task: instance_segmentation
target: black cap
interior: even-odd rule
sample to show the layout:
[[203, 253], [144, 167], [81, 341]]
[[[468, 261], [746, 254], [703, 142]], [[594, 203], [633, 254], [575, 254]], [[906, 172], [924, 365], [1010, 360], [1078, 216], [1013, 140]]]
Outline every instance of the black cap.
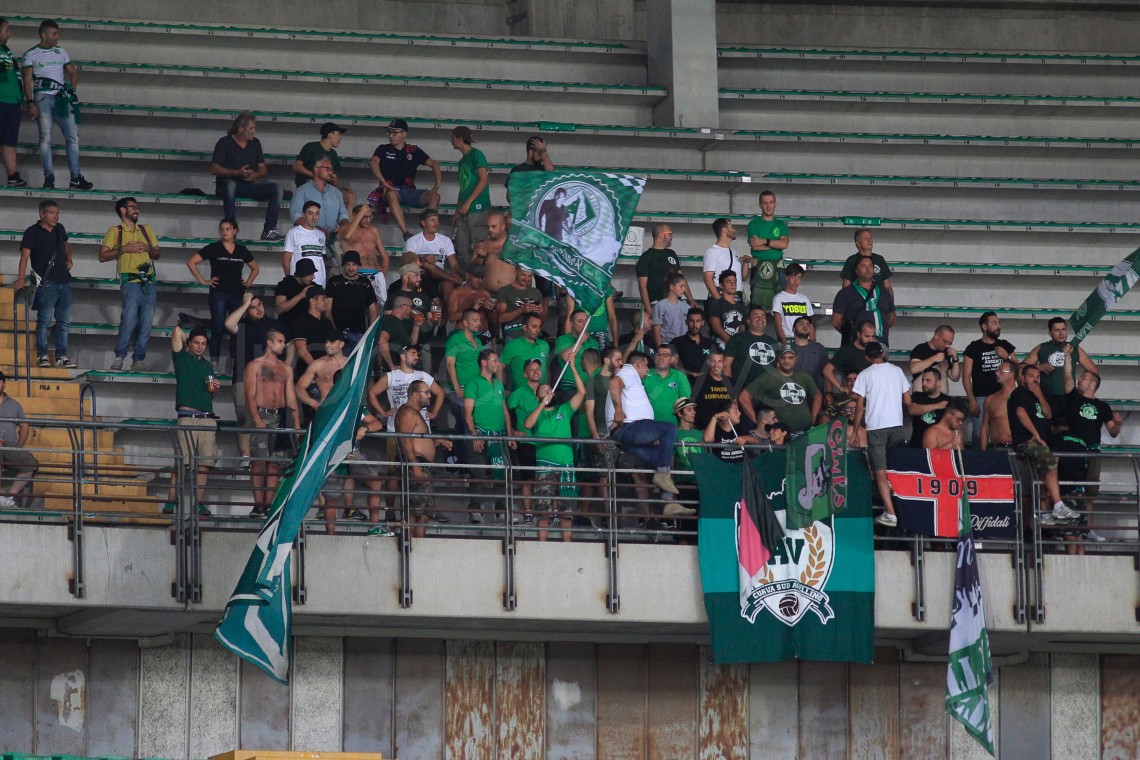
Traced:
[[332, 122], [325, 122], [320, 128], [320, 134], [322, 138], [333, 132], [338, 132], [343, 133], [347, 132], [347, 128]]
[[327, 295], [325, 288], [319, 285], [312, 285], [307, 292], [306, 298], [310, 300], [314, 298]]
[[418, 352], [422, 352], [421, 345], [416, 343], [404, 346], [400, 351], [401, 354], [406, 352], [410, 350], [414, 350]]
[[396, 118], [391, 120], [387, 128], [390, 129], [397, 129], [405, 131], [409, 130], [408, 129], [408, 123], [404, 119]]
[[872, 357], [882, 356], [884, 354], [884, 350], [882, 344], [876, 341], [871, 341], [866, 344], [864, 350], [865, 356]]
[[298, 277], [317, 273], [317, 268], [315, 262], [308, 258], [303, 258], [297, 262], [293, 273]]
[[358, 265], [362, 264], [360, 255], [356, 250], [348, 250], [342, 256], [342, 264], [353, 263]]

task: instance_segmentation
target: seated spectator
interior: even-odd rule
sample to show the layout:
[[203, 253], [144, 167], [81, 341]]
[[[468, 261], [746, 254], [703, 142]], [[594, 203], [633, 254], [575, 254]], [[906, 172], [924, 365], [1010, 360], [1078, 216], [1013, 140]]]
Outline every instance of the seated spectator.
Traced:
[[830, 360], [826, 348], [813, 338], [814, 330], [810, 317], [803, 316], [794, 320], [792, 328], [793, 339], [791, 344], [796, 353], [796, 369], [807, 374], [821, 391], [824, 389], [823, 369]]
[[677, 357], [674, 349], [669, 343], [658, 347], [654, 355], [654, 368], [648, 372], [643, 381], [646, 394], [654, 411], [654, 419], [659, 422], [675, 424], [674, 406], [678, 400], [689, 397], [692, 391], [689, 381], [683, 372], [676, 369]]
[[[179, 427], [201, 428], [181, 433], [178, 437], [181, 453], [187, 462], [196, 455], [197, 462], [195, 502], [198, 516], [207, 516], [211, 514], [204, 501], [209, 469], [215, 465], [218, 455], [216, 440], [217, 418], [213, 411], [213, 399], [221, 385], [214, 374], [214, 369], [206, 357], [208, 342], [206, 331], [199, 328], [190, 332], [189, 337], [177, 324], [173, 329], [171, 342], [176, 388], [177, 423]], [[172, 481], [167, 502], [161, 511], [165, 514], [174, 514], [176, 509], [177, 489]]]
[[716, 242], [705, 251], [703, 262], [703, 279], [710, 299], [722, 296], [724, 291], [715, 279], [726, 270], [730, 270], [737, 276], [736, 285], [742, 284], [747, 279], [748, 265], [742, 263], [740, 256], [731, 248], [731, 244], [736, 238], [735, 228], [728, 219], [719, 218], [712, 223], [712, 229]]
[[[789, 230], [786, 222], [775, 217], [777, 203], [775, 194], [769, 189], [759, 194], [758, 202], [761, 213], [750, 220], [747, 230], [752, 270], [750, 302], [771, 309], [773, 305], [773, 298], [781, 286], [779, 274], [784, 252], [789, 244]], [[780, 336], [781, 341], [786, 340], [785, 336]]]
[[765, 334], [767, 323], [767, 314], [765, 308], [759, 305], [749, 307], [747, 329], [739, 332], [730, 339], [725, 350], [726, 359], [725, 372], [733, 378], [734, 388], [744, 388], [763, 372], [774, 368], [779, 346], [773, 339]]
[[473, 146], [474, 136], [470, 128], [462, 125], [451, 130], [450, 143], [461, 155], [458, 165], [458, 183], [459, 187], [454, 218], [455, 234], [455, 249], [460, 269], [466, 272], [471, 262], [471, 254], [474, 245], [487, 239], [487, 224], [491, 203], [489, 191], [489, 165], [483, 152]]
[[1015, 366], [1007, 360], [1001, 360], [995, 374], [998, 389], [987, 396], [984, 401], [979, 431], [975, 436], [975, 446], [984, 451], [993, 448], [1010, 448], [1012, 444], [1012, 434], [1008, 412], [1008, 400], [1012, 392], [1017, 387]]
[[405, 241], [405, 250], [418, 256], [418, 262], [425, 276], [420, 280], [425, 294], [431, 300], [439, 299], [445, 303], [453, 287], [462, 281], [462, 270], [451, 239], [439, 233], [440, 219], [438, 211], [430, 209], [421, 213], [419, 223], [422, 231]]
[[870, 259], [873, 269], [873, 279], [875, 284], [881, 286], [890, 293], [893, 299], [893, 286], [891, 282], [892, 272], [884, 257], [873, 252], [873, 237], [870, 229], [862, 228], [853, 233], [857, 251], [846, 260], [840, 274], [842, 282], [842, 287], [846, 288], [857, 279], [856, 264], [863, 259]]
[[[423, 268], [417, 263], [407, 263], [400, 267], [399, 271], [400, 279], [395, 282], [389, 292], [389, 299], [393, 300], [399, 296], [407, 297], [411, 302], [414, 317], [422, 325], [421, 332], [426, 336], [431, 334], [439, 323], [432, 318], [435, 305], [430, 296], [423, 287]], [[442, 309], [438, 316], [442, 319]]]
[[286, 335], [292, 335], [295, 331], [295, 323], [307, 310], [307, 300], [309, 291], [320, 286], [316, 285], [314, 281], [317, 271], [316, 265], [311, 259], [305, 258], [298, 261], [292, 275], [286, 275], [275, 287], [274, 301], [278, 316], [286, 326]]
[[911, 417], [911, 437], [909, 445], [915, 448], [932, 448], [924, 444], [924, 436], [927, 430], [940, 419], [942, 411], [947, 408], [952, 398], [942, 391], [942, 380], [940, 370], [931, 366], [920, 374], [920, 391], [911, 393], [911, 400], [907, 407], [907, 412]]
[[741, 423], [741, 411], [737, 402], [732, 399], [723, 404], [721, 410], [714, 414], [705, 428], [703, 437], [704, 443], [715, 444], [734, 444], [730, 446], [717, 447], [709, 450], [722, 461], [732, 463], [742, 462], [744, 457], [743, 446], [759, 444], [759, 440], [753, 435], [740, 433], [738, 429]]
[[[523, 317], [521, 335], [505, 345], [500, 359], [510, 389], [521, 388], [525, 382], [525, 369], [528, 362], [535, 360], [540, 361], [541, 377], [546, 378], [548, 361], [550, 354], [550, 346], [546, 340], [541, 337], [542, 327], [541, 318], [536, 314], [528, 314]], [[563, 344], [563, 349], [570, 347]]]
[[[236, 343], [236, 350], [234, 354], [233, 385], [233, 395], [238, 425], [242, 427], [253, 427], [253, 418], [245, 404], [244, 375], [249, 362], [264, 353], [268, 345], [269, 332], [281, 333], [283, 350], [287, 345], [285, 323], [267, 315], [263, 300], [248, 290], [243, 295], [241, 304], [225, 318], [224, 328]], [[251, 444], [249, 434], [239, 433], [237, 437], [239, 449], [242, 456], [242, 468], [250, 466]]]
[[388, 290], [385, 276], [390, 266], [389, 255], [383, 244], [379, 231], [373, 223], [375, 212], [371, 206], [362, 203], [355, 206], [348, 226], [339, 232], [338, 239], [343, 250], [356, 250], [361, 258], [360, 274], [371, 281], [379, 309], [383, 309], [388, 299]]
[[[301, 418], [294, 386], [292, 369], [282, 360], [286, 345], [285, 335], [276, 329], [267, 329], [264, 334], [264, 354], [251, 360], [245, 367], [241, 382], [235, 385], [235, 406], [240, 406], [239, 425], [270, 431], [287, 429], [300, 424]], [[291, 449], [288, 434], [268, 432], [247, 437], [247, 456], [257, 457], [250, 465], [250, 480], [253, 492], [254, 506], [249, 516], [257, 517], [268, 515], [280, 478], [280, 462], [271, 459]]]
[[681, 300], [681, 296], [687, 289], [685, 278], [681, 273], [672, 273], [666, 276], [666, 294], [652, 309], [651, 321], [655, 346], [662, 346], [670, 342], [675, 338], [685, 333], [685, 324], [690, 304]]
[[504, 339], [509, 342], [520, 335], [524, 314], [537, 314], [544, 323], [547, 316], [547, 304], [540, 291], [534, 287], [532, 272], [517, 267], [514, 282], [498, 289], [496, 306], [499, 322], [503, 330]]
[[[481, 523], [483, 518], [478, 496], [489, 497], [493, 492], [491, 479], [502, 480], [505, 476], [507, 458], [501, 440], [514, 435], [506, 402], [506, 392], [500, 377], [502, 373], [498, 355], [493, 349], [483, 349], [478, 356], [479, 373], [464, 386], [464, 417], [468, 429], [488, 440], [475, 440], [471, 442], [472, 463], [477, 468], [470, 471], [471, 489], [476, 496], [468, 504], [470, 523]], [[515, 448], [515, 441], [507, 441], [508, 448]]]
[[854, 341], [849, 345], [841, 346], [823, 368], [823, 375], [832, 388], [836, 390], [843, 390], [845, 376], [851, 373], [860, 373], [870, 365], [865, 355], [866, 345], [873, 341], [875, 336], [875, 326], [873, 322], [865, 320], [856, 325]]
[[20, 258], [17, 277], [14, 287], [18, 292], [28, 284], [30, 266], [34, 292], [31, 304], [36, 313], [36, 349], [38, 367], [51, 367], [51, 362], [48, 356], [48, 340], [50, 327], [55, 326], [56, 367], [75, 368], [75, 364], [67, 355], [72, 294], [70, 270], [73, 264], [72, 249], [64, 226], [59, 223], [59, 205], [51, 199], [39, 202], [39, 222], [26, 229], [20, 243]]
[[121, 371], [127, 352], [133, 355], [132, 372], [146, 372], [145, 358], [157, 300], [157, 288], [154, 262], [161, 256], [157, 237], [149, 225], [138, 224], [140, 210], [135, 197], [125, 197], [117, 200], [114, 207], [120, 223], [108, 230], [103, 239], [99, 254], [100, 262], [115, 262], [120, 288], [122, 306], [114, 359], [111, 365], [111, 371]]
[[[223, 219], [219, 224], [219, 240], [205, 246], [191, 256], [187, 263], [190, 272], [198, 283], [209, 287], [208, 303], [212, 321], [209, 345], [210, 362], [218, 369], [220, 360], [222, 343], [226, 334], [225, 325], [228, 316], [239, 308], [247, 291], [259, 275], [259, 267], [252, 253], [236, 240], [239, 227], [233, 219]], [[210, 275], [208, 279], [201, 274], [199, 267], [204, 260], [210, 263]], [[230, 356], [236, 359], [235, 342], [230, 340]], [[248, 276], [242, 277], [247, 266], [249, 270]]]
[[268, 202], [261, 240], [275, 242], [283, 239], [277, 228], [283, 190], [275, 182], [259, 181], [266, 176], [268, 171], [260, 141], [255, 137], [257, 130], [256, 117], [247, 111], [237, 116], [229, 131], [216, 143], [210, 163], [210, 173], [216, 177], [216, 196], [223, 199], [223, 218], [237, 219], [236, 199], [241, 198]]
[[[375, 206], [384, 201], [405, 240], [413, 236], [407, 229], [404, 211], [405, 206], [429, 209], [439, 208], [442, 173], [438, 164], [420, 148], [407, 142], [408, 125], [405, 119], [392, 119], [387, 128], [389, 144], [377, 146], [370, 162], [371, 171], [380, 184], [369, 198], [369, 203]], [[433, 172], [434, 184], [430, 190], [418, 190], [415, 183], [416, 173], [420, 165], [426, 165]]]
[[316, 161], [314, 168], [314, 176], [294, 192], [290, 205], [290, 219], [296, 224], [302, 224], [304, 211], [310, 202], [318, 204], [320, 213], [315, 226], [328, 236], [334, 236], [340, 228], [347, 225], [349, 218], [344, 198], [341, 192], [331, 181], [334, 172], [331, 160], [327, 158], [321, 158]]
[[885, 512], [875, 518], [875, 522], [886, 527], [896, 527], [897, 523], [890, 486], [886, 473], [887, 466], [886, 451], [888, 447], [903, 445], [907, 440], [903, 426], [903, 408], [910, 403], [910, 384], [900, 368], [887, 362], [883, 345], [873, 341], [866, 344], [864, 351], [870, 366], [859, 374], [852, 389], [857, 403], [853, 426], [860, 427], [865, 421], [867, 430], [867, 457]]
[[30, 426], [25, 422], [26, 416], [21, 404], [6, 393], [7, 375], [0, 370], [0, 478], [12, 475], [7, 488], [0, 495], [0, 508], [11, 509], [19, 506], [18, 501], [30, 483], [39, 466], [39, 462], [34, 455], [24, 449], [30, 433]]
[[955, 335], [954, 329], [949, 325], [937, 326], [931, 339], [918, 345], [911, 351], [909, 365], [912, 383], [912, 393], [921, 390], [922, 381], [921, 376], [929, 368], [937, 369], [940, 376], [940, 387], [943, 394], [949, 393], [949, 381], [960, 381], [962, 370], [957, 350], [952, 345]]
[[[604, 348], [614, 345], [619, 335], [618, 321], [615, 302], [617, 292], [610, 286], [606, 291], [603, 302], [590, 314], [587, 328], [588, 336], [596, 341], [600, 348]], [[576, 300], [567, 293], [566, 298], [566, 319], [563, 325], [563, 332], [571, 332], [569, 321], [571, 315], [579, 308]]]
[[355, 251], [345, 251], [342, 257], [343, 274], [330, 277], [326, 291], [330, 299], [330, 316], [334, 325], [341, 333], [345, 339], [345, 352], [350, 355], [367, 329], [379, 316], [375, 293], [370, 281], [360, 274], [360, 255]]
[[[1077, 367], [1088, 373], [1099, 374], [1099, 369], [1080, 345], [1075, 347], [1067, 338], [1068, 321], [1061, 317], [1052, 317], [1048, 323], [1050, 340], [1035, 347], [1026, 357], [1025, 363], [1036, 365], [1042, 374], [1043, 387], [1047, 389], [1056, 422], [1062, 422], [1065, 416], [1067, 398], [1066, 379], [1071, 386]], [[1057, 370], [1065, 364], [1065, 355], [1075, 352], [1069, 365], [1071, 369], [1068, 379]]]
[[704, 430], [712, 416], [722, 409], [725, 402], [733, 398], [728, 379], [724, 372], [726, 361], [725, 353], [716, 347], [710, 351], [705, 372], [698, 376], [692, 383], [693, 390], [692, 397], [696, 405], [695, 427], [700, 430]]
[[326, 234], [318, 226], [321, 209], [320, 204], [315, 201], [307, 201], [303, 207], [303, 214], [297, 225], [291, 228], [285, 239], [282, 254], [282, 266], [284, 274], [289, 275], [294, 273], [299, 262], [304, 259], [314, 263], [316, 275], [313, 282], [323, 288], [327, 283], [327, 272], [325, 264]]
[[768, 437], [770, 447], [786, 445], [790, 437], [791, 433], [787, 425], [781, 422], [775, 422], [766, 426]]
[[[651, 226], [652, 245], [641, 254], [635, 266], [635, 275], [637, 280], [642, 309], [646, 315], [650, 315], [655, 304], [664, 297], [666, 292], [665, 279], [670, 273], [682, 271], [678, 254], [670, 246], [674, 237], [669, 224], [656, 223]], [[686, 296], [690, 303], [697, 303], [690, 292], [686, 292]]]
[[343, 134], [347, 132], [347, 128], [327, 121], [320, 128], [320, 140], [307, 143], [301, 148], [293, 164], [295, 187], [299, 188], [316, 176], [315, 167], [318, 160], [326, 158], [331, 162], [333, 173], [325, 180], [341, 191], [346, 207], [353, 208], [356, 202], [356, 194], [344, 185], [340, 178], [342, 168], [337, 149], [340, 145]]
[[937, 422], [927, 427], [921, 440], [922, 448], [931, 449], [947, 449], [962, 450], [963, 442], [961, 429], [968, 410], [964, 402], [959, 399], [952, 399], [948, 403]]
[[715, 345], [714, 341], [702, 334], [705, 323], [703, 310], [696, 308], [690, 308], [687, 313], [685, 323], [687, 332], [673, 339], [671, 344], [678, 357], [681, 369], [687, 376], [694, 378], [704, 370], [709, 356]]
[[855, 267], [856, 281], [840, 290], [833, 301], [832, 325], [841, 335], [841, 345], [846, 345], [853, 340], [855, 327], [864, 321], [871, 321], [875, 327], [875, 334], [881, 343], [889, 344], [889, 331], [895, 320], [895, 308], [893, 298], [890, 292], [873, 281], [873, 268], [869, 258], [861, 258]]
[[[377, 351], [385, 367], [390, 369], [399, 366], [398, 357], [403, 348], [412, 344], [419, 344], [421, 321], [413, 320], [411, 299], [405, 296], [397, 296], [392, 301], [392, 309], [382, 317], [377, 340]], [[409, 321], [412, 326], [408, 328]]]
[[814, 315], [814, 309], [810, 298], [799, 290], [805, 274], [804, 267], [793, 261], [784, 269], [786, 282], [784, 290], [776, 293], [772, 300], [772, 310], [777, 339], [782, 343], [788, 342], [794, 335], [794, 325], [799, 318], [807, 318], [809, 326], [812, 325], [811, 319]]
[[568, 372], [563, 372], [564, 364], [561, 359], [566, 350], [577, 346], [574, 363], [582, 376], [586, 375], [582, 365], [582, 352], [589, 349], [600, 351], [600, 346], [593, 338], [587, 337], [580, 341], [578, 339], [587, 329], [589, 317], [584, 310], [579, 309], [570, 315], [569, 331], [558, 337], [554, 344], [551, 354], [554, 358], [551, 369], [553, 377], [557, 379], [555, 390], [559, 403], [574, 393], [576, 388], [573, 379]]
[[79, 145], [77, 129], [78, 115], [76, 90], [78, 83], [78, 71], [65, 50], [58, 45], [59, 25], [54, 20], [46, 19], [39, 24], [39, 44], [23, 53], [21, 70], [25, 99], [28, 104], [29, 116], [38, 123], [40, 154], [44, 176], [44, 189], [55, 188], [51, 135], [52, 123], [58, 126], [64, 138], [70, 175], [69, 190], [90, 190], [94, 186], [81, 174]]
[[1049, 421], [1052, 417], [1052, 411], [1046, 394], [1040, 385], [1040, 370], [1034, 364], [1024, 364], [1020, 367], [1018, 387], [1012, 391], [1007, 402], [1007, 408], [1014, 449], [1022, 457], [1030, 462], [1036, 475], [1043, 479], [1046, 492], [1041, 504], [1048, 510], [1048, 503], [1052, 502], [1052, 509], [1040, 517], [1042, 525], [1055, 525], [1059, 522], [1075, 520], [1081, 515], [1063, 503], [1060, 495], [1057, 458], [1052, 454], [1046, 441], [1049, 434]]
[[758, 401], [774, 409], [779, 422], [783, 422], [791, 433], [799, 433], [810, 428], [818, 415], [822, 402], [822, 394], [809, 375], [796, 370], [796, 351], [789, 343], [781, 351], [773, 371], [759, 373], [754, 380], [740, 391], [738, 400], [742, 413], [750, 418], [754, 418], [753, 400]]
[[708, 319], [711, 338], [715, 338], [723, 350], [728, 342], [743, 326], [745, 315], [745, 305], [739, 299], [737, 288], [737, 274], [731, 270], [725, 270], [719, 274], [720, 289], [717, 297], [710, 296], [705, 303], [705, 309]]

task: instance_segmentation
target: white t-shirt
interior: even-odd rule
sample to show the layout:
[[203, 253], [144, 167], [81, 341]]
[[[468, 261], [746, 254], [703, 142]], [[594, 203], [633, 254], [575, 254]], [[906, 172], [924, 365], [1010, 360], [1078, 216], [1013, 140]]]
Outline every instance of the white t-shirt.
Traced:
[[446, 236], [437, 233], [432, 240], [428, 241], [421, 232], [408, 239], [405, 243], [405, 251], [412, 252], [420, 256], [434, 256], [436, 265], [441, 269], [448, 271], [447, 257], [456, 255], [452, 240]]
[[773, 297], [772, 310], [775, 315], [782, 317], [784, 334], [790, 340], [793, 335], [793, 324], [801, 316], [813, 317], [814, 311], [810, 299], [802, 292], [792, 294], [782, 290]]
[[65, 81], [64, 67], [70, 62], [70, 57], [64, 49], [59, 47], [43, 48], [37, 45], [24, 53], [22, 67], [32, 67], [33, 77], [37, 79], [49, 79], [58, 84], [53, 87], [45, 88], [36, 83], [34, 93], [53, 93], [59, 90]]
[[730, 248], [713, 244], [705, 251], [703, 262], [703, 272], [713, 272], [713, 281], [719, 288], [719, 276], [725, 269], [731, 269], [736, 273], [738, 290], [744, 287], [741, 264], [739, 255]]
[[855, 394], [862, 396], [865, 400], [864, 420], [868, 431], [903, 426], [903, 394], [910, 393], [910, 382], [900, 368], [887, 362], [875, 364], [860, 372], [852, 389]]
[[314, 283], [323, 287], [326, 285], [326, 271], [324, 257], [326, 235], [319, 229], [309, 230], [300, 225], [296, 225], [287, 233], [284, 244], [284, 251], [291, 253], [290, 274], [295, 273], [297, 263], [303, 258], [309, 258], [316, 265], [316, 275]]
[[[398, 367], [387, 374], [388, 380], [387, 393], [390, 409], [397, 410], [408, 401], [408, 388], [413, 381], [421, 380], [427, 384], [429, 388], [435, 382], [431, 375], [421, 370], [417, 370], [407, 374]], [[387, 431], [396, 432], [395, 428], [396, 414], [392, 413], [387, 419]], [[428, 411], [426, 407], [420, 411], [431, 432], [431, 426], [428, 417]]]
[[[654, 412], [644, 388], [642, 379], [632, 364], [626, 364], [616, 373], [616, 377], [621, 378], [624, 385], [621, 395], [621, 401], [625, 417], [625, 424], [647, 419], [654, 420]], [[615, 408], [611, 396], [607, 393], [606, 406], [606, 418], [607, 428], [612, 424], [615, 413]]]

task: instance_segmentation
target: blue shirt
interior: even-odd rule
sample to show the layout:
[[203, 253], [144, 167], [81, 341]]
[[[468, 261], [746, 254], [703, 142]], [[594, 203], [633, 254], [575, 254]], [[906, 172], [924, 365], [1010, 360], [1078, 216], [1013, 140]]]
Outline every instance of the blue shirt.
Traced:
[[321, 205], [318, 226], [329, 232], [335, 231], [340, 220], [349, 218], [341, 191], [330, 184], [326, 184], [324, 192], [319, 191], [311, 180], [296, 189], [292, 198], [290, 206], [290, 220], [295, 221], [302, 216], [304, 204], [310, 201], [314, 201]]

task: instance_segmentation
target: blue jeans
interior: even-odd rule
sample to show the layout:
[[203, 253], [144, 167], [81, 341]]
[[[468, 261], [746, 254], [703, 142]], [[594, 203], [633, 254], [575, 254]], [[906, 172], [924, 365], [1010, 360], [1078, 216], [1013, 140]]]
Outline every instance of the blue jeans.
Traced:
[[673, 424], [645, 419], [623, 425], [611, 433], [611, 438], [619, 443], [624, 450], [632, 454], [647, 465], [657, 470], [667, 470], [671, 467], [677, 427]]
[[38, 303], [36, 331], [36, 340], [37, 356], [46, 356], [48, 352], [48, 333], [52, 326], [56, 326], [56, 357], [66, 356], [68, 352], [68, 334], [72, 296], [71, 283], [44, 282], [39, 287], [36, 297]]
[[[235, 310], [242, 304], [243, 294], [238, 294], [223, 292], [211, 287], [209, 294], [209, 307], [212, 323], [209, 341], [209, 355], [215, 363], [220, 358], [223, 341], [228, 334], [224, 324], [228, 314]], [[229, 344], [230, 357], [236, 359], [236, 335], [230, 335]], [[257, 357], [247, 357], [247, 361], [252, 359]]]
[[39, 129], [39, 144], [42, 166], [45, 177], [54, 176], [51, 134], [53, 124], [58, 125], [65, 141], [68, 164], [71, 177], [76, 177], [81, 174], [78, 135], [74, 115], [69, 113], [67, 119], [59, 119], [55, 112], [56, 95], [40, 93], [34, 97], [39, 111], [38, 123]]
[[219, 177], [216, 181], [216, 196], [223, 199], [223, 213], [226, 218], [236, 219], [236, 199], [240, 198], [267, 202], [264, 226], [265, 230], [276, 229], [282, 200], [282, 189], [276, 182], [250, 182]]
[[134, 345], [133, 358], [137, 363], [145, 358], [157, 300], [157, 289], [154, 283], [146, 285], [136, 282], [121, 285], [122, 310], [115, 352], [116, 358], [124, 358], [130, 350], [133, 341]]

